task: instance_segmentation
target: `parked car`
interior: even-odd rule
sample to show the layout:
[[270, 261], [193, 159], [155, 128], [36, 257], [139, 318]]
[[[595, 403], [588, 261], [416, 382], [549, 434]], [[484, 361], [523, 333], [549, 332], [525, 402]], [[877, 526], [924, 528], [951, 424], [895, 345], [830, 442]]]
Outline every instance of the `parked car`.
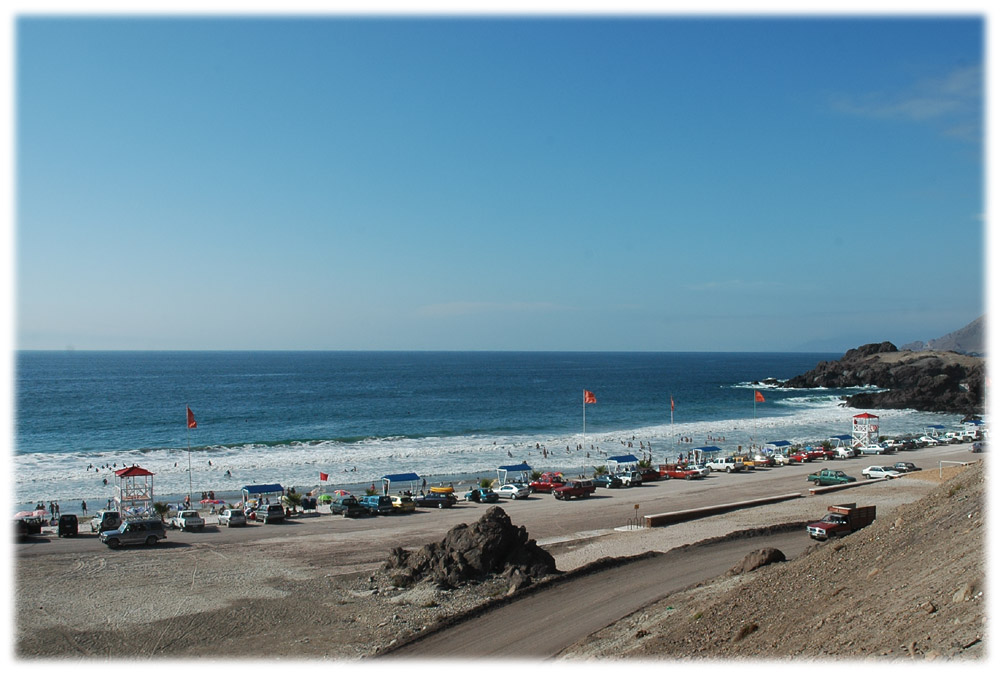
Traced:
[[839, 447], [834, 450], [834, 458], [843, 459], [852, 458], [856, 455], [853, 450], [845, 447]]
[[870, 445], [864, 446], [859, 449], [860, 453], [864, 455], [879, 455], [884, 453], [885, 449], [879, 445], [875, 444], [876, 445]]
[[92, 532], [101, 533], [99, 532], [117, 529], [121, 525], [122, 519], [120, 513], [115, 510], [98, 510], [90, 521], [90, 527]]
[[823, 540], [834, 537], [846, 535], [868, 525], [876, 519], [876, 506], [865, 506], [859, 507], [854, 503], [847, 504], [828, 506], [828, 514], [821, 520], [807, 524], [807, 531], [812, 538]]
[[509, 483], [500, 486], [496, 491], [498, 496], [513, 499], [527, 499], [530, 494], [530, 489], [527, 485], [519, 483]]
[[220, 514], [218, 518], [220, 525], [224, 525], [228, 527], [245, 526], [247, 525], [247, 520], [244, 512], [240, 509], [224, 509]]
[[981, 441], [973, 442], [970, 451], [974, 453], [982, 453], [985, 449], [985, 443]]
[[856, 478], [847, 475], [844, 471], [827, 469], [824, 469], [807, 476], [807, 480], [814, 483], [818, 486], [828, 486], [851, 483], [856, 481]]
[[170, 521], [171, 528], [179, 529], [183, 531], [199, 531], [204, 529], [205, 521], [196, 510], [180, 510]]
[[789, 463], [803, 463], [808, 462], [812, 460], [809, 456], [807, 452], [803, 450], [798, 451], [788, 455], [787, 459]]
[[537, 480], [533, 480], [528, 487], [534, 492], [550, 492], [554, 489], [566, 483], [561, 473], [553, 472], [544, 472]]
[[410, 513], [415, 511], [416, 504], [411, 496], [407, 495], [392, 495], [390, 497], [395, 513]]
[[390, 497], [385, 495], [367, 495], [360, 498], [359, 502], [370, 514], [377, 515], [386, 515], [391, 514], [395, 511]]
[[723, 471], [729, 473], [736, 471], [743, 471], [745, 468], [742, 461], [738, 462], [732, 457], [717, 457], [707, 461], [705, 465], [713, 471]]
[[74, 537], [78, 535], [78, 517], [74, 514], [61, 514], [59, 518], [57, 531], [58, 537], [69, 536]]
[[117, 529], [100, 532], [99, 540], [110, 548], [115, 549], [125, 545], [154, 545], [166, 537], [165, 524], [158, 518], [145, 518], [123, 521]]
[[494, 503], [499, 501], [499, 495], [490, 488], [477, 487], [471, 490], [464, 495], [464, 499], [468, 501], [486, 503]]
[[573, 497], [582, 498], [587, 498], [596, 490], [595, 486], [591, 480], [572, 480], [563, 486], [553, 490], [554, 497], [559, 500], [568, 500]]
[[338, 495], [329, 503], [331, 514], [339, 514], [345, 517], [355, 517], [364, 515], [368, 513], [367, 509], [361, 505], [353, 495]]
[[889, 478], [894, 478], [900, 476], [899, 472], [887, 467], [879, 466], [870, 466], [862, 470], [862, 474], [868, 479]]
[[914, 472], [922, 469], [911, 462], [907, 462], [901, 461], [896, 463], [892, 466], [892, 470], [902, 473]]
[[602, 474], [594, 476], [593, 483], [597, 486], [608, 488], [621, 488], [624, 486], [620, 478], [616, 476], [608, 474]]
[[641, 475], [636, 471], [628, 471], [619, 473], [615, 476], [620, 479], [624, 486], [629, 487], [641, 486], [643, 481]]
[[755, 454], [752, 459], [753, 463], [758, 467], [771, 467], [775, 466], [775, 459], [772, 455], [764, 454]]
[[448, 507], [452, 507], [458, 500], [453, 494], [447, 493], [430, 492], [413, 497], [415, 505], [419, 507], [434, 507], [441, 509]]
[[283, 523], [285, 516], [284, 508], [278, 504], [271, 504], [259, 507], [256, 511], [256, 520], [264, 524], [278, 524]]
[[711, 471], [706, 465], [699, 463], [695, 463], [693, 464], [687, 464], [687, 468], [694, 471], [698, 472], [700, 477], [704, 477], [709, 475]]

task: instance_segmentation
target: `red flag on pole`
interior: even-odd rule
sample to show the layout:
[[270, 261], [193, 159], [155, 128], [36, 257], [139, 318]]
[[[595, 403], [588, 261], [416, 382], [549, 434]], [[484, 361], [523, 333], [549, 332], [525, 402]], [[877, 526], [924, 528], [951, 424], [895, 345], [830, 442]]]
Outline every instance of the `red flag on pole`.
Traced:
[[596, 403], [596, 398], [592, 392], [584, 389], [584, 403], [589, 404]]
[[670, 400], [670, 407], [671, 411], [674, 411], [675, 407], [674, 402], [674, 400], [671, 395]]
[[187, 426], [190, 430], [190, 428], [197, 428], [197, 424], [192, 411], [189, 407], [186, 406], [187, 420]]
[[765, 402], [765, 400], [763, 396], [759, 391], [755, 390], [754, 393], [755, 402], [759, 402], [761, 403]]
[[321, 481], [327, 481], [329, 477], [329, 475], [325, 473], [321, 472], [319, 474]]

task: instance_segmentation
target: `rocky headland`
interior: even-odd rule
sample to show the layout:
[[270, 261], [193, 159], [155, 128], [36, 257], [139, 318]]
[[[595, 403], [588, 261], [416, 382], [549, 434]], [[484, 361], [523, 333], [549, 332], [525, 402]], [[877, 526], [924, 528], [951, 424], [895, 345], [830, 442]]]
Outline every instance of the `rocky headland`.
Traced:
[[951, 352], [933, 351], [901, 351], [889, 341], [878, 344], [870, 344], [849, 350], [839, 361], [822, 361], [812, 370], [783, 382], [781, 386], [789, 388], [828, 388], [877, 387], [879, 391], [858, 393], [845, 398], [848, 407], [871, 409], [914, 409], [922, 411], [957, 413], [969, 416], [981, 415], [984, 411], [986, 366], [983, 358]]

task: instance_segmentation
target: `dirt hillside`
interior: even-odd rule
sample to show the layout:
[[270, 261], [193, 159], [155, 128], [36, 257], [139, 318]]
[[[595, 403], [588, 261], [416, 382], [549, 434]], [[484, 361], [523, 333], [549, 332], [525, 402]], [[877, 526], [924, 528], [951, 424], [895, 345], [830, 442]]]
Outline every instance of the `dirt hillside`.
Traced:
[[[796, 560], [773, 564], [745, 574], [721, 578], [656, 602], [564, 651], [562, 658], [605, 658], [688, 659], [710, 658], [799, 659], [971, 659], [985, 658], [985, 623], [984, 472], [981, 461], [942, 483], [921, 500], [903, 506], [864, 529], [844, 538], [817, 544]], [[937, 471], [925, 471], [929, 480]]]

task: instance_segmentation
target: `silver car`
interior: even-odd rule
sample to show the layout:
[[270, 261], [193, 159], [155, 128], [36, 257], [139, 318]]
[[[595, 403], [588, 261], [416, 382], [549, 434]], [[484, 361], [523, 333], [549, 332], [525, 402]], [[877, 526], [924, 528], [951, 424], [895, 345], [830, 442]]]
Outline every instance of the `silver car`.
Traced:
[[247, 526], [247, 519], [242, 509], [224, 509], [218, 517], [219, 525], [224, 525], [228, 527], [241, 526]]
[[496, 490], [497, 494], [502, 498], [505, 497], [511, 499], [527, 499], [530, 493], [530, 489], [526, 485], [517, 483], [509, 483], [501, 486]]

